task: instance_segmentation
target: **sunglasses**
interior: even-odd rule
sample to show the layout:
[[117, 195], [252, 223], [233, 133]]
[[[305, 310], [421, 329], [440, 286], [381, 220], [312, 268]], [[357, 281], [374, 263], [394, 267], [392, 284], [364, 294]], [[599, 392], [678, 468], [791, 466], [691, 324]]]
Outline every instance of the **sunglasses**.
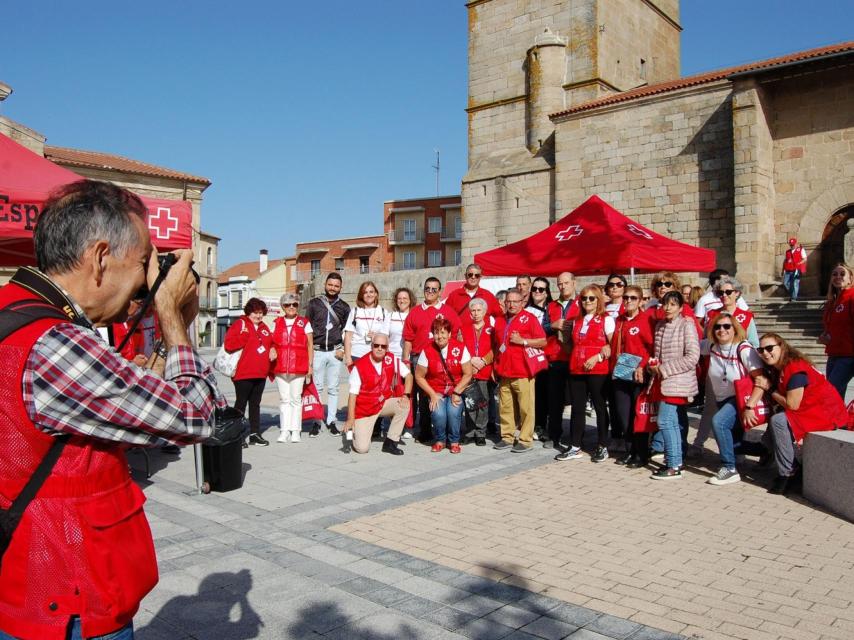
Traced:
[[440, 288], [436, 287], [425, 287], [424, 290], [424, 292], [438, 292]]
[[722, 290], [718, 293], [718, 297], [722, 297], [726, 296], [728, 297], [733, 295], [736, 291], [737, 290], [730, 289], [728, 290]]
[[593, 302], [598, 300], [599, 299], [595, 296], [582, 296], [581, 295], [580, 300], [584, 302]]
[[545, 287], [532, 287], [530, 291], [540, 293], [545, 293], [548, 289]]
[[478, 279], [482, 277], [482, 274], [478, 273], [467, 273], [466, 276], [468, 278], [476, 278]]
[[627, 295], [623, 297], [625, 298], [623, 299], [630, 301], [636, 301], [640, 299], [638, 296]]
[[387, 344], [372, 343], [371, 346], [372, 348], [377, 349], [387, 350], [390, 346]]
[[671, 281], [658, 281], [653, 284], [653, 286], [657, 288], [660, 287], [673, 287], [674, 283]]
[[848, 273], [844, 271], [835, 271], [831, 273], [832, 278], [833, 277], [845, 277]]
[[299, 306], [299, 303], [286, 303], [281, 306], [284, 308], [291, 308], [291, 307], [295, 308]]
[[775, 347], [779, 346], [779, 344], [770, 344], [772, 345], [761, 346], [757, 348], [757, 350], [760, 354], [764, 352], [764, 353], [771, 354], [773, 351]]
[[719, 323], [721, 324], [716, 324], [714, 328], [715, 331], [719, 331], [723, 330], [728, 331], [732, 329], [733, 325], [728, 323]]
[[608, 282], [605, 287], [612, 287], [623, 288], [625, 285], [621, 282], [617, 281], [619, 282]]

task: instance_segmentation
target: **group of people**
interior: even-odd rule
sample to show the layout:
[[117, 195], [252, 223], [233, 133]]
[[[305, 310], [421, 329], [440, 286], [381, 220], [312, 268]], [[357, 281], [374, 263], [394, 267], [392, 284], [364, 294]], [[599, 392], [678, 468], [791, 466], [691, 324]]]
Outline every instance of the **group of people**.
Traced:
[[[827, 378], [778, 333], [760, 334], [738, 279], [719, 269], [710, 274], [707, 288], [682, 283], [674, 272], [655, 273], [648, 293], [614, 273], [601, 284], [589, 284], [577, 291], [576, 278], [569, 272], [558, 274], [554, 295], [548, 278], [519, 276], [515, 287], [494, 294], [480, 285], [483, 270], [475, 263], [466, 267], [464, 285], [441, 300], [442, 283], [434, 276], [426, 279], [420, 304], [409, 288], [395, 290], [391, 311], [379, 305], [380, 292], [372, 281], [362, 282], [353, 309], [340, 298], [341, 275], [328, 274], [324, 294], [309, 301], [306, 316], [298, 316], [298, 298], [292, 293], [282, 297], [282, 313], [270, 331], [260, 320], [267, 308], [256, 298], [246, 303], [246, 317], [232, 325], [225, 339], [226, 349], [245, 349], [235, 380], [238, 410], [250, 405], [251, 443], [267, 445], [258, 428], [260, 395], [267, 374], [275, 380], [281, 396], [281, 442], [300, 441], [302, 388], [311, 379], [327, 399], [326, 420], [312, 424], [310, 435], [315, 438], [324, 427], [333, 435], [351, 431], [354, 451], [367, 453], [372, 439], [382, 438], [382, 451], [400, 456], [402, 441], [415, 437], [436, 452], [460, 453], [464, 440], [484, 447], [491, 430], [499, 436], [494, 449], [525, 453], [538, 441], [556, 451], [556, 461], [578, 460], [586, 455], [582, 449], [588, 406], [595, 412], [596, 436], [589, 458], [598, 464], [619, 453], [615, 463], [636, 469], [663, 455], [664, 464], [651, 475], [656, 479], [674, 479], [682, 476], [683, 459], [700, 457], [709, 436], [717, 439], [721, 469], [708, 482], [719, 486], [740, 480], [736, 462], [743, 455], [758, 455], [763, 463], [775, 459], [780, 474], [772, 490], [785, 491], [798, 477], [796, 446], [807, 432], [847, 425], [843, 394], [854, 373], [854, 275], [844, 263], [834, 268], [820, 340], [828, 353]], [[350, 371], [346, 421], [336, 423], [341, 363]], [[688, 406], [703, 405], [695, 440], [688, 445]], [[768, 422], [762, 443], [744, 437], [747, 430]], [[563, 416], [570, 406], [569, 429], [564, 429]]]

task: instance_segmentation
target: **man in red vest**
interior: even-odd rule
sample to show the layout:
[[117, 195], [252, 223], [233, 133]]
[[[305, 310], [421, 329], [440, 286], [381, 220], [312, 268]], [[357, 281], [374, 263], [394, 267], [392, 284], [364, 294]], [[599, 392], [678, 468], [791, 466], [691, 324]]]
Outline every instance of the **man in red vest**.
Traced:
[[344, 427], [344, 432], [353, 432], [353, 449], [358, 453], [368, 453], [375, 421], [380, 417], [392, 417], [391, 423], [382, 447], [383, 452], [401, 456], [404, 452], [399, 447], [400, 437], [410, 410], [409, 397], [412, 387], [412, 376], [408, 367], [398, 358], [389, 352], [389, 336], [377, 332], [372, 336], [370, 356], [358, 359], [350, 374], [349, 385], [348, 417]]
[[465, 272], [465, 285], [452, 291], [446, 300], [446, 304], [451, 307], [459, 317], [463, 325], [471, 324], [471, 317], [468, 306], [470, 301], [476, 298], [483, 299], [487, 305], [486, 317], [501, 318], [504, 314], [504, 310], [492, 292], [481, 287], [482, 269], [480, 265], [473, 263], [467, 266]]
[[805, 249], [798, 243], [797, 238], [793, 237], [789, 239], [789, 249], [786, 250], [784, 258], [783, 271], [784, 285], [789, 293], [791, 301], [796, 301], [799, 293], [799, 286], [800, 280], [806, 271], [806, 262], [807, 258]]
[[[181, 250], [154, 299], [164, 342], [157, 355], [166, 361], [164, 379], [128, 362], [101, 340], [93, 327], [121, 321], [142, 284], [152, 286], [160, 270], [146, 224], [146, 207], [136, 195], [107, 183], [84, 180], [62, 187], [46, 204], [35, 229], [34, 240], [38, 269], [22, 268], [0, 292], [0, 315], [11, 318], [13, 304], [48, 310], [60, 316], [40, 319], [7, 336], [0, 351], [0, 385], [8, 392], [0, 396], [0, 508], [7, 509], [39, 467], [50, 470], [44, 482], [27, 505], [3, 555], [0, 570], [0, 636], [32, 640], [98, 639], [124, 640], [133, 636], [132, 619], [142, 599], [157, 584], [158, 572], [151, 532], [142, 509], [145, 496], [131, 480], [124, 452], [129, 446], [157, 446], [165, 441], [185, 445], [206, 439], [211, 433], [210, 420], [215, 408], [226, 406], [211, 369], [192, 349], [186, 328], [198, 310], [197, 286], [191, 271], [192, 251]], [[42, 465], [43, 460], [59, 451], [54, 464]]]

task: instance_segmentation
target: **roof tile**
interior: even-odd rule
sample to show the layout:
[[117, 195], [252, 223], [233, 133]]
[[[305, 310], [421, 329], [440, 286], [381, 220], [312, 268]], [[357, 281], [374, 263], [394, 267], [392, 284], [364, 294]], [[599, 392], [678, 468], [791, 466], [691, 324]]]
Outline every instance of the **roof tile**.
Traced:
[[58, 164], [99, 169], [108, 169], [126, 173], [130, 173], [189, 181], [207, 185], [211, 184], [210, 179], [185, 173], [120, 156], [101, 152], [45, 145], [44, 152], [46, 158]]

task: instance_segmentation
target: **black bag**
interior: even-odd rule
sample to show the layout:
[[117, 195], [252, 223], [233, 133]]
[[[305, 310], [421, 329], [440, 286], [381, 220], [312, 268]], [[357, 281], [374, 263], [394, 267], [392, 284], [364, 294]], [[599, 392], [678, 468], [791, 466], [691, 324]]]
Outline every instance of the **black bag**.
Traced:
[[[467, 412], [475, 412], [486, 407], [489, 402], [482, 392], [477, 380], [472, 379], [468, 386], [460, 393], [464, 403], [464, 407]], [[448, 368], [440, 349], [434, 346], [438, 353], [443, 366], [453, 385], [456, 386], [456, 381]]]
[[214, 427], [211, 435], [203, 444], [211, 446], [220, 446], [232, 443], [238, 440], [242, 440], [248, 430], [249, 426], [245, 416], [229, 405], [223, 409], [216, 409], [215, 414]]

